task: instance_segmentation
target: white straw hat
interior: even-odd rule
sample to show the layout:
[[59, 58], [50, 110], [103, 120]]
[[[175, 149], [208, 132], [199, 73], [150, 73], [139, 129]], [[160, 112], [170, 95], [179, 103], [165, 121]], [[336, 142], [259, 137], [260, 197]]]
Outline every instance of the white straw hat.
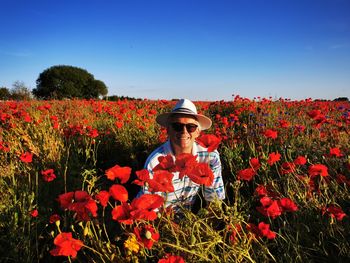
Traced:
[[193, 103], [193, 102], [187, 99], [180, 99], [176, 104], [172, 111], [167, 113], [163, 113], [157, 116], [156, 120], [158, 124], [165, 127], [167, 126], [169, 117], [172, 115], [176, 114], [180, 114], [189, 115], [195, 117], [199, 123], [202, 131], [210, 128], [212, 124], [212, 123], [211, 119], [203, 115], [197, 113], [197, 111], [196, 107]]

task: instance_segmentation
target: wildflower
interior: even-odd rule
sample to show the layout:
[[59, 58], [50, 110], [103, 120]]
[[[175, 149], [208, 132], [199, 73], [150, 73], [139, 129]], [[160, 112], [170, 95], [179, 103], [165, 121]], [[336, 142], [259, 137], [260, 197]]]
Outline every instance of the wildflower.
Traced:
[[4, 143], [5, 142], [0, 141], [0, 151], [7, 152], [11, 151], [10, 150], [10, 146], [9, 148], [8, 144]]
[[59, 195], [58, 199], [57, 199], [60, 204], [61, 208], [64, 209], [68, 209], [71, 203], [73, 202], [74, 192], [69, 192]]
[[160, 208], [164, 203], [164, 198], [159, 195], [155, 194], [145, 194], [137, 198], [136, 198], [131, 202], [131, 206], [132, 210], [130, 213], [132, 217], [133, 218], [137, 220], [138, 219], [155, 220], [157, 217], [157, 213], [153, 210]]
[[283, 211], [287, 211], [292, 212], [299, 210], [298, 209], [297, 205], [290, 199], [288, 198], [281, 198], [279, 201], [280, 206], [283, 208]]
[[122, 202], [126, 202], [128, 199], [128, 192], [124, 186], [116, 184], [113, 184], [109, 189], [109, 193], [114, 199], [119, 201]]
[[170, 172], [174, 172], [175, 170], [175, 163], [173, 157], [171, 155], [168, 155], [164, 156], [159, 156], [158, 160], [159, 162], [159, 164], [154, 167], [153, 170], [153, 171], [160, 170], [168, 170]]
[[124, 243], [124, 248], [131, 252], [135, 253], [139, 253], [138, 252], [140, 248], [140, 247], [139, 243], [138, 243], [135, 235], [133, 234], [132, 233]]
[[116, 165], [111, 168], [107, 169], [105, 173], [108, 179], [111, 180], [119, 179], [121, 184], [123, 184], [127, 182], [129, 180], [131, 172], [131, 168], [129, 167], [121, 167], [118, 165]]
[[255, 194], [257, 194], [259, 196], [267, 196], [268, 194], [268, 192], [265, 186], [263, 185], [258, 185], [255, 190]]
[[197, 138], [196, 141], [202, 146], [208, 149], [208, 152], [212, 152], [212, 151], [216, 150], [221, 142], [221, 138], [217, 137], [217, 136], [210, 134], [204, 134]]
[[334, 205], [329, 205], [327, 208], [323, 209], [323, 215], [326, 212], [330, 213], [329, 214], [332, 218], [336, 218], [336, 220], [340, 221], [346, 216], [347, 216], [340, 207], [338, 207]]
[[70, 204], [68, 209], [72, 211], [76, 212], [77, 218], [78, 220], [89, 221], [90, 219], [89, 213], [90, 214], [94, 217], [97, 217], [97, 209], [98, 211], [97, 205], [95, 200], [93, 200], [91, 196], [85, 191], [75, 191], [74, 196], [74, 203]]
[[135, 227], [133, 232], [136, 236], [138, 241], [140, 244], [148, 249], [151, 249], [154, 243], [158, 241], [160, 236], [158, 232], [150, 225], [146, 225], [142, 227]]
[[211, 186], [213, 182], [214, 178], [214, 175], [212, 171], [207, 163], [198, 163], [187, 175], [193, 182], [198, 184], [202, 184], [206, 186]]
[[117, 121], [116, 120], [115, 125], [118, 129], [121, 129], [123, 126], [124, 125], [123, 122], [119, 121]]
[[315, 177], [315, 176], [319, 175], [323, 177], [325, 177], [329, 175], [327, 166], [326, 166], [322, 164], [314, 164], [316, 165], [311, 165], [308, 170], [308, 172], [311, 177]]
[[238, 172], [237, 177], [238, 180], [244, 180], [248, 181], [252, 180], [253, 177], [256, 173], [254, 169], [252, 168], [246, 168], [248, 169], [241, 170]]
[[281, 215], [282, 213], [282, 208], [277, 200], [273, 200], [268, 197], [262, 197], [260, 200], [262, 206], [256, 208], [258, 212], [259, 212], [265, 216], [273, 218], [273, 219]]
[[27, 163], [31, 163], [32, 161], [33, 154], [28, 152], [24, 152], [26, 153], [21, 154], [20, 159], [22, 162]]
[[271, 166], [275, 163], [280, 160], [281, 156], [282, 155], [277, 152], [273, 152], [269, 154], [269, 159], [268, 157], [267, 163]]
[[188, 153], [182, 153], [176, 157], [175, 164], [175, 170], [179, 172], [179, 178], [181, 179], [193, 169], [193, 167], [197, 165], [198, 163], [196, 159], [198, 157]]
[[258, 158], [251, 158], [249, 162], [250, 166], [256, 171], [261, 167], [261, 165]]
[[276, 139], [277, 137], [277, 131], [270, 129], [268, 129], [263, 133], [266, 138]]
[[63, 232], [59, 234], [58, 234], [54, 240], [54, 245], [55, 243], [56, 247], [50, 251], [50, 254], [54, 256], [72, 256], [74, 259], [77, 255], [77, 253], [81, 248], [84, 245], [82, 241], [77, 239], [74, 239], [71, 232]]
[[103, 207], [106, 207], [108, 203], [110, 195], [108, 191], [103, 190], [101, 191], [95, 196], [96, 198], [100, 203]]
[[303, 156], [299, 156], [292, 162], [296, 165], [305, 165], [307, 161], [305, 157]]
[[172, 181], [174, 174], [169, 172], [170, 171], [162, 170], [158, 170], [154, 172], [153, 177], [154, 178], [150, 179], [147, 181], [149, 185], [149, 191], [154, 192], [174, 192], [174, 187], [172, 183]]
[[147, 169], [144, 169], [140, 170], [135, 172], [135, 173], [138, 179], [134, 180], [132, 183], [136, 184], [140, 186], [143, 186], [145, 183], [146, 182], [151, 179], [150, 178], [149, 171]]
[[96, 201], [92, 199], [92, 198], [87, 192], [83, 191], [76, 191], [74, 192], [70, 192], [63, 194], [59, 195], [58, 200], [62, 209], [68, 209], [68, 210], [76, 212], [77, 218], [78, 220], [89, 221], [90, 219], [89, 213], [90, 214], [94, 217], [98, 216], [97, 215], [97, 206]]
[[38, 210], [36, 209], [32, 210], [30, 213], [31, 217], [35, 218], [36, 217], [39, 215]]
[[54, 175], [54, 170], [52, 169], [46, 169], [48, 170], [41, 171], [41, 174], [44, 181], [49, 182], [53, 181], [56, 177], [55, 173]]
[[117, 221], [120, 223], [128, 224], [132, 224], [133, 223], [133, 219], [132, 219], [130, 214], [131, 210], [131, 208], [130, 204], [126, 203], [122, 203], [122, 204], [115, 207], [113, 209], [111, 213], [112, 213], [112, 219]]
[[255, 236], [260, 237], [266, 237], [269, 239], [273, 239], [276, 237], [276, 233], [270, 230], [270, 225], [263, 222], [259, 222], [258, 226], [252, 223], [249, 223], [247, 226], [248, 231], [252, 232]]
[[49, 220], [50, 224], [56, 223], [55, 222], [60, 220], [61, 219], [59, 215], [58, 214], [54, 214], [50, 216]]
[[339, 148], [335, 147], [334, 148], [330, 148], [330, 156], [338, 157], [342, 157], [343, 155], [340, 150]]
[[146, 194], [134, 199], [130, 204], [126, 203], [122, 203], [122, 204], [115, 207], [112, 211], [112, 218], [117, 221], [121, 223], [128, 224], [132, 224], [134, 220], [139, 220], [143, 219], [152, 221], [156, 219], [157, 215], [154, 210], [159, 208], [164, 203], [164, 199], [160, 195], [154, 194]]

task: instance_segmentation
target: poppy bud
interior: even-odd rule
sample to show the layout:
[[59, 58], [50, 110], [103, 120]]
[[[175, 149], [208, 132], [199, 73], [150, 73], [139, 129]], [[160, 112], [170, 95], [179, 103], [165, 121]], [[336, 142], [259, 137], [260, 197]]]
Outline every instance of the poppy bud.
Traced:
[[87, 227], [84, 228], [83, 235], [86, 236], [89, 234], [89, 227], [85, 226]]
[[196, 243], [196, 238], [192, 233], [191, 237], [190, 244], [193, 245]]

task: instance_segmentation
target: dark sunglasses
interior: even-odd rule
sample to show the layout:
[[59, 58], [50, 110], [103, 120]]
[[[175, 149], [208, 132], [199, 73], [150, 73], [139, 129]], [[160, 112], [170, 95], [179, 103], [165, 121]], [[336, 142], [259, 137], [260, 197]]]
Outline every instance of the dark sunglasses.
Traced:
[[182, 123], [175, 122], [170, 124], [171, 127], [174, 131], [179, 132], [183, 131], [183, 129], [185, 126], [188, 133], [192, 133], [195, 132], [198, 127], [198, 125], [191, 123], [186, 124]]

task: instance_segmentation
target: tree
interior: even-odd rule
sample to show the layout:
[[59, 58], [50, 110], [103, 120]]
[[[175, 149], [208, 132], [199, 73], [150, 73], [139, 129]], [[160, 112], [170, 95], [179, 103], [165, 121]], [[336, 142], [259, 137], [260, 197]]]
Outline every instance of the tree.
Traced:
[[5, 87], [0, 87], [0, 100], [6, 100], [10, 99], [11, 94], [10, 93], [9, 89]]
[[44, 99], [52, 99], [75, 98], [98, 98], [99, 96], [103, 96], [107, 94], [108, 90], [106, 86], [103, 82], [99, 80], [95, 80], [93, 75], [83, 69], [76, 67], [64, 65], [57, 65], [49, 68], [43, 71], [39, 76], [36, 82], [37, 86], [33, 91], [33, 93], [36, 97]]
[[10, 98], [14, 100], [28, 100], [32, 99], [32, 95], [30, 91], [30, 89], [25, 86], [24, 82], [20, 81], [15, 81], [11, 90], [10, 91]]

